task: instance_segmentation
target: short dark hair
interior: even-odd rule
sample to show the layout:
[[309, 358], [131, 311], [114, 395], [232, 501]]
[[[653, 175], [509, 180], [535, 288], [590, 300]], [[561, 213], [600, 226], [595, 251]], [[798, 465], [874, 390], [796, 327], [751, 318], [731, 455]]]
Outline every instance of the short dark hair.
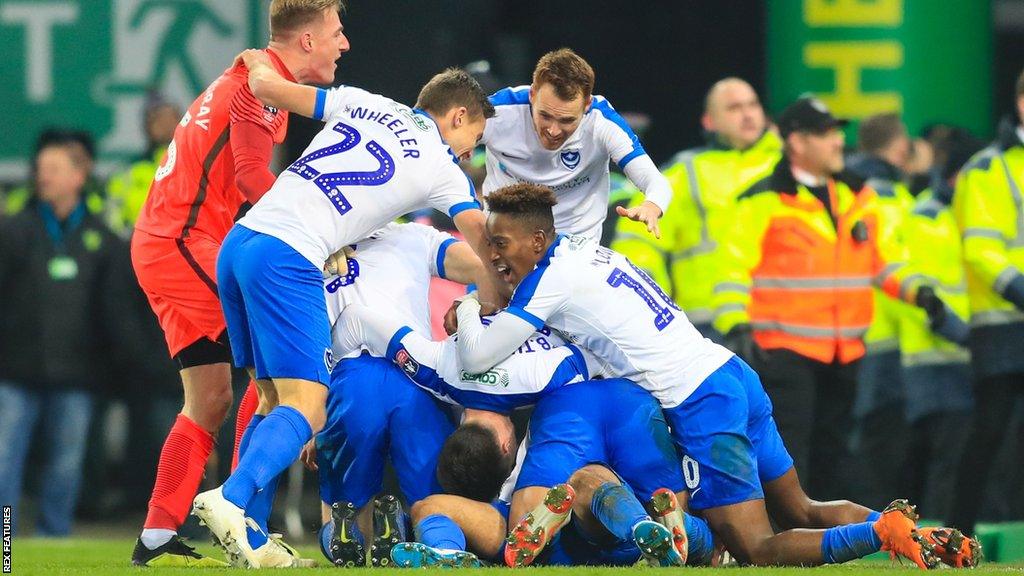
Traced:
[[900, 117], [897, 113], [881, 113], [863, 119], [858, 128], [858, 146], [860, 150], [870, 154], [881, 152], [895, 140], [899, 137], [907, 135], [907, 130]]
[[437, 115], [443, 115], [453, 108], [459, 106], [465, 106], [470, 116], [474, 118], [492, 118], [495, 114], [494, 107], [476, 79], [463, 69], [453, 67], [447, 69], [431, 78], [420, 92], [416, 103], [416, 107]]
[[518, 183], [497, 189], [486, 196], [488, 210], [493, 213], [510, 215], [536, 226], [537, 230], [549, 231], [554, 229], [554, 221], [552, 207], [557, 204], [557, 200], [551, 189], [545, 186], [528, 183]]
[[503, 454], [495, 434], [492, 430], [476, 423], [465, 423], [455, 430], [444, 443], [437, 463], [437, 478], [444, 492], [482, 502], [491, 502], [498, 494], [512, 467], [508, 465], [508, 460]]
[[563, 100], [570, 101], [582, 94], [585, 104], [592, 95], [595, 82], [595, 75], [591, 66], [581, 57], [569, 48], [562, 48], [546, 54], [540, 58], [533, 73], [532, 84], [535, 89], [544, 84], [550, 84], [554, 89], [557, 96]]
[[272, 0], [269, 9], [269, 21], [271, 37], [276, 38], [283, 34], [288, 34], [321, 18], [325, 10], [332, 9], [341, 14], [345, 7], [343, 0]]
[[75, 166], [87, 173], [91, 173], [95, 156], [95, 143], [92, 136], [88, 132], [80, 130], [57, 128], [49, 128], [40, 133], [37, 139], [33, 160], [33, 171], [35, 167], [36, 161], [44, 150], [52, 148], [61, 148], [67, 152]]

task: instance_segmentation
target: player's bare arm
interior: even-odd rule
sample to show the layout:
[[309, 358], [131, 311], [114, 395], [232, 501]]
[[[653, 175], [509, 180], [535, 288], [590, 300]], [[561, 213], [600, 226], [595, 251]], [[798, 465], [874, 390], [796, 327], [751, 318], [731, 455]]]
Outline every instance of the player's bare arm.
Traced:
[[318, 88], [299, 84], [286, 80], [274, 68], [269, 57], [264, 50], [248, 49], [239, 54], [236, 58], [236, 62], [240, 61], [249, 69], [248, 83], [250, 89], [256, 97], [266, 105], [296, 113], [310, 118], [314, 117]]

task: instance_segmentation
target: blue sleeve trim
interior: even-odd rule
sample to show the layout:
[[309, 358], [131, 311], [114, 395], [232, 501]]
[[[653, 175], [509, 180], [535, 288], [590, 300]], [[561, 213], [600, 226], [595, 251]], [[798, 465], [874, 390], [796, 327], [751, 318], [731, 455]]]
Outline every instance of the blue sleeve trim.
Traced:
[[313, 118], [317, 120], [322, 120], [323, 118], [327, 95], [327, 91], [321, 88], [317, 88], [316, 93], [315, 108], [314, 106]]
[[458, 203], [454, 205], [450, 208], [448, 213], [449, 217], [453, 218], [460, 213], [472, 209], [481, 209], [480, 203], [475, 200]]
[[646, 153], [638, 137], [622, 117], [611, 105], [607, 100], [599, 96], [594, 96], [592, 102], [592, 109], [598, 111], [606, 119], [612, 122], [625, 133], [633, 143], [632, 151], [624, 157], [617, 163], [620, 169], [624, 169], [625, 165], [638, 156]]
[[633, 160], [641, 156], [646, 155], [646, 151], [642, 148], [644, 147], [638, 145], [638, 146], [634, 148], [632, 152], [623, 157], [617, 164], [620, 170], [625, 170], [626, 165], [627, 165]]
[[458, 389], [453, 387], [450, 396], [454, 400], [460, 405], [466, 408], [492, 411], [503, 414], [509, 414], [515, 409], [536, 404], [540, 399], [543, 392], [508, 394], [493, 394], [484, 392]]
[[393, 335], [389, 341], [386, 352], [387, 360], [394, 362], [398, 351], [402, 346], [401, 341], [406, 335], [412, 332], [411, 328], [407, 326], [403, 326]]
[[438, 249], [436, 259], [436, 267], [438, 278], [447, 279], [444, 264], [446, 253], [449, 247], [457, 241], [455, 238], [448, 238], [442, 243]]
[[529, 104], [529, 86], [520, 88], [509, 87], [498, 91], [488, 98], [494, 106], [511, 105], [520, 105]]
[[514, 307], [510, 306], [504, 310], [504, 311], [529, 323], [536, 329], [540, 329], [544, 327], [544, 321], [520, 307]]
[[469, 187], [469, 191], [472, 198], [478, 201], [478, 198], [475, 190], [475, 186], [471, 178], [468, 173], [463, 172], [466, 178]]

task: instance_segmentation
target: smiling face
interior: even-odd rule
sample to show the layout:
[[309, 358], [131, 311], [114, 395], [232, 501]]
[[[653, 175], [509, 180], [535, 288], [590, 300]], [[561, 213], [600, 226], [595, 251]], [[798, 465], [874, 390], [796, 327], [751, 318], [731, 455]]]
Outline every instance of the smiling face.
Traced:
[[579, 94], [571, 100], [565, 100], [559, 97], [554, 87], [548, 83], [544, 83], [537, 86], [531, 86], [530, 93], [531, 112], [534, 127], [543, 148], [550, 150], [556, 150], [561, 147], [576, 130], [579, 126], [589, 107], [589, 98], [585, 99], [584, 94]]
[[487, 238], [491, 251], [490, 261], [502, 280], [514, 288], [532, 271], [543, 257], [553, 238], [553, 231], [546, 232], [530, 225], [529, 220], [513, 215], [492, 212], [488, 217], [486, 225]]

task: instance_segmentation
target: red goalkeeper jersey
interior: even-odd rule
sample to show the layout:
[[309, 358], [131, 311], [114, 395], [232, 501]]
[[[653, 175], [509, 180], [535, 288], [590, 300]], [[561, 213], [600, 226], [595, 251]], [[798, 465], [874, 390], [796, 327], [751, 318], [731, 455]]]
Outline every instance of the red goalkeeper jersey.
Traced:
[[[241, 63], [225, 71], [192, 104], [177, 127], [163, 164], [159, 168], [135, 227], [152, 235], [170, 238], [182, 238], [200, 234], [219, 242], [223, 240], [247, 200], [235, 181], [235, 160], [232, 152], [231, 125], [241, 122], [253, 123], [271, 134], [274, 143], [283, 142], [287, 128], [288, 112], [263, 105], [252, 93], [248, 86], [248, 70]], [[278, 73], [290, 80], [295, 80], [276, 54], [267, 50]]]

